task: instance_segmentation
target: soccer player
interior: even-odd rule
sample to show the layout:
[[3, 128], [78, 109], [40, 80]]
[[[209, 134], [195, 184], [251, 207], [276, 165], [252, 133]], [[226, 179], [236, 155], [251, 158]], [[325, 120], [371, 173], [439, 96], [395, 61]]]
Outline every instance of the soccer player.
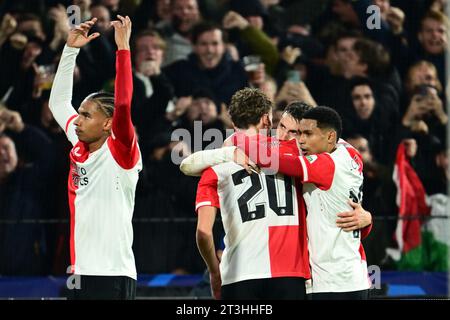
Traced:
[[119, 20], [111, 22], [115, 32], [115, 41], [117, 45], [115, 91], [114, 95], [106, 93], [92, 93], [84, 99], [77, 113], [71, 105], [75, 61], [80, 48], [99, 36], [98, 32], [88, 35], [90, 29], [96, 23], [96, 18], [81, 24], [70, 31], [52, 87], [49, 105], [54, 117], [65, 132], [73, 147], [70, 153], [70, 169], [68, 185], [69, 193], [71, 236], [70, 240], [71, 270], [75, 275], [81, 278], [81, 288], [73, 290], [72, 299], [134, 299], [136, 291], [136, 269], [132, 246], [133, 236], [132, 217], [138, 173], [143, 165], [131, 118], [132, 77], [129, 40], [131, 33], [131, 22], [129, 17], [118, 16]]
[[[224, 148], [217, 150], [211, 150], [198, 152], [185, 159], [181, 166], [182, 171], [190, 175], [196, 175], [209, 166], [229, 161], [233, 158], [233, 148]], [[288, 140], [296, 138], [299, 134], [298, 125], [303, 113], [311, 107], [303, 103], [295, 102], [286, 108], [277, 128], [277, 137], [283, 140]], [[233, 213], [233, 197], [229, 197], [225, 191], [228, 190], [220, 190], [220, 181], [223, 177], [219, 175], [219, 188], [220, 192], [219, 196], [215, 190], [216, 185], [211, 186], [210, 193], [202, 194], [202, 181], [199, 185], [197, 203], [198, 206], [208, 206], [211, 204], [221, 207], [222, 215], [224, 208], [221, 206], [226, 205], [227, 210], [231, 205], [231, 212], [228, 213], [231, 217]], [[350, 212], [344, 212], [340, 214], [342, 217], [339, 222], [339, 226], [348, 231], [358, 229], [371, 224], [371, 219], [370, 214], [365, 212], [359, 204], [352, 204], [357, 208]], [[297, 204], [299, 219], [303, 228], [301, 229], [300, 238], [301, 243], [306, 242], [306, 229], [304, 225], [305, 210], [303, 200], [299, 192], [299, 199]], [[280, 150], [283, 148], [287, 152], [298, 155], [298, 150], [294, 139], [289, 142], [283, 141], [280, 142]], [[243, 100], [235, 99], [241, 102], [234, 104], [238, 107], [229, 110], [235, 113], [235, 109], [242, 109], [242, 114], [248, 116], [254, 114], [254, 110], [248, 108], [247, 103], [242, 104]], [[199, 216], [199, 222], [198, 226], [200, 231], [208, 233], [212, 228], [212, 224], [203, 225], [202, 221], [205, 218], [200, 214], [201, 210], [198, 210]], [[274, 189], [267, 186], [269, 194], [272, 198], [276, 193], [280, 194], [281, 188]], [[209, 264], [206, 260], [209, 270], [216, 263], [211, 253]], [[277, 198], [265, 202], [267, 207], [272, 207]], [[213, 284], [213, 291], [220, 292], [220, 283]], [[267, 232], [267, 227], [261, 224], [258, 232]], [[292, 188], [301, 190], [301, 185], [300, 187], [292, 181]], [[240, 114], [235, 114], [234, 119], [235, 123], [242, 123], [237, 118]], [[307, 252], [306, 248], [302, 248], [303, 252], [303, 257], [307, 257]], [[271, 249], [276, 250], [277, 243], [272, 243]], [[265, 267], [270, 267], [271, 262], [265, 261]], [[204, 180], [208, 170], [202, 175], [202, 180]], [[280, 294], [276, 297], [281, 299], [286, 297]], [[259, 198], [259, 204], [264, 204], [263, 199]], [[248, 298], [248, 295], [244, 296], [240, 295], [239, 298]], [[250, 166], [246, 166], [247, 172], [251, 170]], [[246, 190], [236, 190], [237, 193], [241, 193]], [[264, 268], [263, 261], [261, 261], [260, 268]], [[245, 209], [247, 205], [239, 205]], [[209, 243], [213, 247], [212, 238]], [[216, 171], [217, 166], [211, 170]], [[271, 142], [276, 144], [276, 139]], [[251, 133], [247, 129], [247, 134]], [[248, 194], [243, 194], [243, 196], [248, 196]], [[366, 229], [367, 233], [371, 229]], [[230, 286], [224, 286], [225, 289]], [[252, 185], [253, 192], [255, 191]]]
[[[215, 298], [232, 299], [305, 299], [305, 280], [310, 278], [305, 221], [305, 214], [299, 214], [299, 205], [293, 179], [282, 175], [250, 174], [235, 162], [227, 162], [208, 169], [204, 172], [198, 186], [196, 204], [196, 209], [198, 214], [197, 239], [198, 247], [210, 273], [212, 291]], [[249, 88], [238, 91], [233, 97], [230, 106], [230, 115], [235, 125], [247, 134], [257, 134], [263, 129], [270, 129], [271, 121], [272, 103], [258, 90]], [[212, 230], [218, 208], [220, 208], [225, 234], [225, 245], [220, 264], [215, 252]], [[242, 100], [246, 100], [246, 108], [239, 107]], [[294, 142], [285, 149], [297, 148]]]
[[[370, 286], [368, 279], [367, 265], [364, 250], [361, 243], [361, 232], [357, 230], [350, 232], [344, 232], [335, 224], [337, 213], [346, 209], [346, 203], [349, 198], [358, 203], [362, 201], [363, 165], [361, 156], [353, 147], [342, 143], [338, 144], [342, 128], [341, 118], [333, 109], [326, 107], [317, 107], [306, 111], [300, 123], [300, 134], [299, 141], [303, 156], [299, 157], [280, 150], [278, 155], [276, 149], [272, 155], [278, 158], [276, 165], [271, 167], [281, 173], [300, 178], [303, 185], [303, 195], [307, 208], [308, 244], [312, 274], [312, 299], [367, 299]], [[256, 164], [265, 165], [260, 159], [254, 158]], [[260, 141], [261, 145], [266, 145], [264, 141]]]

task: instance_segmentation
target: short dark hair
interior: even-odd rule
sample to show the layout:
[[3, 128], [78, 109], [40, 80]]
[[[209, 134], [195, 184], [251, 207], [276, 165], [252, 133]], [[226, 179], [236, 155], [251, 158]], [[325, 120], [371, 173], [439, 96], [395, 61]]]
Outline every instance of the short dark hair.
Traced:
[[112, 117], [114, 112], [114, 105], [115, 101], [114, 98], [114, 94], [107, 92], [96, 92], [89, 95], [85, 98], [85, 100], [90, 101], [92, 101], [97, 104], [98, 108], [108, 117]]
[[391, 60], [390, 59], [390, 54], [381, 44], [371, 40], [363, 38], [359, 38], [354, 45], [354, 50], [357, 54], [359, 58], [360, 63], [367, 65], [367, 73], [372, 76], [381, 75], [386, 74], [389, 69]]
[[263, 115], [270, 112], [273, 105], [271, 101], [268, 98], [261, 90], [252, 88], [245, 88], [236, 92], [232, 97], [229, 109], [230, 116], [235, 126], [241, 129], [247, 129], [250, 125], [257, 125]]
[[294, 101], [290, 103], [289, 103], [285, 109], [284, 110], [283, 114], [286, 113], [293, 117], [296, 121], [301, 121], [305, 112], [314, 107], [302, 101]]
[[342, 132], [342, 120], [339, 114], [333, 109], [329, 107], [325, 106], [319, 106], [306, 111], [302, 119], [309, 119], [317, 121], [317, 127], [321, 129], [332, 129], [336, 131], [336, 143], [341, 136]]
[[356, 30], [343, 30], [339, 32], [332, 38], [332, 40], [331, 44], [335, 47], [337, 47], [338, 43], [343, 39], [353, 38], [358, 39], [362, 37], [362, 33]]
[[373, 87], [373, 83], [369, 78], [363, 77], [355, 77], [351, 79], [350, 84], [350, 92], [352, 92], [356, 86], [368, 86], [372, 91], [372, 92], [374, 91]]
[[204, 21], [194, 25], [192, 28], [191, 33], [192, 42], [194, 45], [197, 44], [198, 39], [203, 33], [216, 30], [220, 30], [222, 35], [222, 40], [225, 44], [226, 40], [226, 35], [223, 29], [216, 23], [208, 21]]

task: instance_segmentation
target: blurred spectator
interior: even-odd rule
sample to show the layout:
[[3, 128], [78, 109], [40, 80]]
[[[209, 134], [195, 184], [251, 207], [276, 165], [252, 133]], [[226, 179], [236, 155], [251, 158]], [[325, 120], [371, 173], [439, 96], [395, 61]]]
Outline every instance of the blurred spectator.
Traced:
[[402, 97], [401, 108], [401, 113], [404, 114], [405, 113], [411, 99], [414, 94], [416, 89], [421, 86], [429, 86], [435, 88], [443, 101], [447, 101], [444, 98], [442, 85], [438, 77], [438, 74], [435, 66], [431, 63], [427, 61], [421, 60], [412, 65], [408, 70], [403, 85], [404, 89], [404, 93]]
[[158, 0], [154, 1], [142, 1], [138, 7], [135, 12], [134, 23], [134, 27], [138, 30], [150, 28], [160, 28], [170, 24], [171, 16], [171, 0]]
[[116, 18], [117, 14], [120, 14], [119, 10], [120, 0], [100, 0], [99, 3], [105, 6], [110, 12], [110, 16]]
[[269, 99], [271, 101], [274, 103], [275, 103], [275, 99], [278, 89], [276, 82], [272, 77], [268, 76], [266, 76], [264, 80], [259, 87], [259, 88]]
[[166, 54], [163, 62], [163, 66], [169, 65], [176, 61], [188, 58], [192, 51], [192, 46], [190, 38], [191, 36], [191, 30], [194, 25], [200, 22], [202, 18], [198, 6], [197, 0], [173, 0], [171, 3], [171, 24], [160, 29], [163, 36], [167, 44]]
[[[195, 194], [197, 180], [183, 175], [176, 164], [171, 161], [171, 151], [179, 152], [185, 156], [190, 154], [187, 145], [183, 142], [172, 142], [170, 132], [156, 134], [146, 147], [147, 153], [143, 154], [144, 168], [140, 175], [136, 193], [136, 201], [134, 218], [184, 219], [193, 217]], [[195, 227], [190, 223], [183, 222], [179, 223], [143, 223], [134, 225], [135, 234], [133, 246], [136, 253], [136, 265], [139, 273], [194, 273], [203, 272], [204, 266], [200, 256], [194, 253], [196, 249], [195, 240]]]
[[403, 33], [404, 30], [403, 27], [405, 17], [405, 13], [399, 8], [391, 6], [391, 0], [374, 0], [374, 4], [380, 8], [381, 16], [382, 19], [387, 22], [392, 32], [397, 35]]
[[11, 15], [7, 13], [3, 16], [3, 17], [0, 24], [0, 49], [4, 43], [8, 40], [9, 36], [13, 34], [17, 27], [17, 22], [15, 18]]
[[437, 69], [440, 82], [445, 86], [446, 85], [445, 72], [445, 55], [448, 45], [448, 34], [449, 22], [447, 17], [443, 13], [435, 11], [428, 11], [421, 21], [420, 28], [417, 37], [419, 45], [419, 48], [410, 47], [410, 53], [412, 56], [412, 61], [414, 62], [418, 60], [425, 60], [431, 62]]
[[445, 144], [444, 144], [437, 140], [435, 140], [432, 146], [430, 157], [432, 158], [432, 164], [430, 168], [428, 168], [428, 174], [423, 176], [422, 180], [426, 191], [427, 195], [440, 194], [447, 194], [447, 186], [450, 181], [449, 158], [450, 160], [450, 149], [446, 148]]
[[90, 8], [92, 1], [90, 0], [73, 0], [72, 3], [80, 8], [81, 22], [83, 22], [91, 19], [91, 13]]
[[[15, 221], [25, 219], [48, 219], [49, 209], [52, 205], [50, 193], [41, 185], [47, 181], [53, 162], [52, 152], [49, 139], [39, 130], [30, 126], [25, 126], [19, 114], [1, 107], [0, 112], [0, 220]], [[0, 275], [40, 275], [49, 273], [48, 258], [45, 243], [45, 235], [43, 226], [39, 224], [11, 224], [1, 223], [0, 228]], [[8, 135], [3, 131], [7, 129]]]
[[[241, 56], [254, 55], [259, 55], [263, 63], [265, 64], [267, 72], [271, 75], [273, 75], [279, 59], [279, 54], [275, 45], [271, 41], [269, 37], [262, 31], [262, 17], [257, 14], [261, 13], [250, 13], [253, 11], [246, 11], [251, 16], [244, 17], [238, 13], [230, 10], [223, 19], [223, 27], [227, 30], [231, 30], [230, 40], [235, 43]], [[233, 35], [232, 30], [235, 29], [239, 33]], [[238, 2], [242, 4], [245, 2]]]
[[166, 118], [166, 112], [174, 97], [174, 93], [172, 85], [161, 70], [161, 66], [166, 46], [165, 42], [156, 31], [146, 29], [138, 33], [133, 40], [133, 81], [134, 85], [132, 114], [133, 120], [141, 139], [145, 140], [152, 137], [155, 133], [168, 130], [172, 127], [170, 123]]
[[41, 19], [37, 15], [30, 13], [26, 13], [21, 15], [20, 15], [18, 20], [17, 31], [21, 33], [29, 35], [35, 37], [39, 39], [43, 42], [46, 40], [46, 36], [43, 25]]
[[112, 29], [110, 25], [111, 20], [110, 13], [107, 8], [103, 5], [99, 4], [95, 4], [89, 7], [91, 17], [95, 17], [97, 18], [96, 27], [97, 31], [101, 33], [103, 35], [108, 35], [112, 33]]
[[402, 123], [404, 127], [408, 128], [412, 131], [427, 134], [431, 134], [437, 137], [443, 142], [445, 138], [445, 129], [448, 122], [448, 117], [445, 111], [442, 100], [439, 98], [437, 89], [431, 86], [425, 85], [416, 86], [415, 88], [414, 94], [411, 99], [408, 107], [402, 119]]
[[356, 60], [351, 60], [347, 67], [353, 70], [353, 76], [364, 76], [376, 81], [383, 85], [383, 87], [392, 94], [392, 98], [396, 108], [398, 111], [398, 105], [401, 92], [401, 80], [397, 71], [392, 65], [389, 53], [379, 44], [373, 41], [360, 38], [354, 44], [353, 49], [356, 56]]
[[48, 18], [52, 21], [54, 25], [53, 30], [53, 38], [49, 44], [49, 48], [55, 52], [61, 50], [63, 47], [69, 31], [69, 21], [68, 21], [66, 9], [63, 5], [59, 4], [59, 5], [50, 9], [48, 13]]
[[35, 95], [36, 75], [36, 65], [38, 58], [42, 52], [44, 44], [40, 38], [25, 35], [23, 48], [15, 48], [11, 42], [6, 45], [0, 53], [1, 58], [0, 65], [2, 72], [0, 75], [0, 96], [6, 97], [5, 103], [12, 109], [20, 112], [28, 123], [36, 114], [33, 107], [33, 100]]
[[422, 60], [417, 62], [410, 67], [407, 74], [404, 85], [405, 91], [409, 98], [413, 95], [415, 88], [421, 85], [427, 85], [436, 88], [439, 93], [442, 93], [442, 85], [438, 78], [437, 70], [435, 66], [431, 63], [427, 61]]
[[[189, 130], [194, 140], [199, 138], [195, 134], [194, 121], [201, 121], [202, 133], [209, 129], [216, 129], [221, 138], [225, 136], [224, 125], [221, 119], [222, 115], [219, 114], [219, 107], [215, 105], [213, 93], [205, 89], [200, 89], [193, 93], [191, 103], [181, 120], [180, 126]], [[202, 141], [202, 150], [212, 142], [209, 141]], [[195, 146], [195, 141], [191, 140], [191, 146]]]
[[282, 109], [289, 104], [294, 101], [301, 101], [313, 106], [317, 106], [316, 102], [312, 96], [307, 86], [302, 81], [298, 82], [286, 81], [278, 93], [275, 98], [275, 103], [278, 107]]
[[176, 97], [188, 96], [200, 88], [206, 88], [214, 94], [216, 106], [220, 106], [222, 102], [227, 104], [235, 92], [248, 85], [247, 76], [243, 67], [240, 63], [233, 61], [225, 48], [223, 33], [219, 26], [209, 23], [200, 23], [193, 28], [192, 35], [192, 39], [194, 46], [194, 52], [188, 56], [188, 60], [184, 60], [178, 61], [167, 67], [164, 70], [174, 86]]
[[376, 99], [372, 84], [367, 78], [354, 78], [350, 88], [352, 104], [352, 108], [348, 112], [342, 113], [343, 123], [343, 136], [344, 138], [358, 134], [367, 139], [373, 153], [373, 155], [377, 162], [387, 165], [393, 162], [394, 148], [397, 144], [396, 137], [396, 129], [398, 122], [398, 113], [393, 109], [383, 105]]
[[369, 265], [380, 265], [385, 257], [385, 249], [391, 246], [393, 241], [391, 235], [395, 232], [396, 221], [387, 219], [388, 216], [392, 216], [397, 212], [396, 201], [395, 202], [396, 188], [392, 178], [392, 166], [387, 167], [380, 164], [375, 160], [372, 154], [370, 145], [367, 139], [360, 135], [356, 134], [347, 138], [347, 142], [354, 146], [360, 153], [363, 159], [363, 172], [364, 176], [363, 193], [363, 200], [362, 204], [365, 209], [370, 211], [377, 219], [373, 219], [373, 226], [372, 231], [367, 238], [363, 240], [364, 247], [367, 257], [367, 261]]

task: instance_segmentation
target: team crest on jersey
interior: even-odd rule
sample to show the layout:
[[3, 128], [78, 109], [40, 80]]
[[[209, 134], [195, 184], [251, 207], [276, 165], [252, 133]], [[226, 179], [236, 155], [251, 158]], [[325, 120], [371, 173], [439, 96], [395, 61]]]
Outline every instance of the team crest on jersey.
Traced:
[[306, 158], [311, 164], [315, 162], [318, 158], [317, 155], [309, 155], [307, 156], [306, 157]]

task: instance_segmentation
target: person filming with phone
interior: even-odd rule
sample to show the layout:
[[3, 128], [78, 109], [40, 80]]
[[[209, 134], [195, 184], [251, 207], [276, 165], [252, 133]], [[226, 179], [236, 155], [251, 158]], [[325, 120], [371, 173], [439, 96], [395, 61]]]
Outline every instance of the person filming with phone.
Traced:
[[291, 69], [287, 74], [287, 78], [276, 97], [275, 101], [277, 106], [279, 105], [283, 106], [288, 104], [294, 101], [302, 101], [308, 104], [314, 106], [318, 106], [315, 100], [312, 96], [308, 88], [305, 84], [301, 79], [301, 72], [295, 69]]
[[445, 134], [445, 128], [448, 122], [448, 117], [443, 106], [443, 102], [439, 96], [436, 88], [430, 85], [424, 84], [415, 87], [414, 92], [408, 107], [402, 119], [403, 126], [410, 129], [411, 131], [420, 133], [436, 135], [439, 138], [443, 138]]

